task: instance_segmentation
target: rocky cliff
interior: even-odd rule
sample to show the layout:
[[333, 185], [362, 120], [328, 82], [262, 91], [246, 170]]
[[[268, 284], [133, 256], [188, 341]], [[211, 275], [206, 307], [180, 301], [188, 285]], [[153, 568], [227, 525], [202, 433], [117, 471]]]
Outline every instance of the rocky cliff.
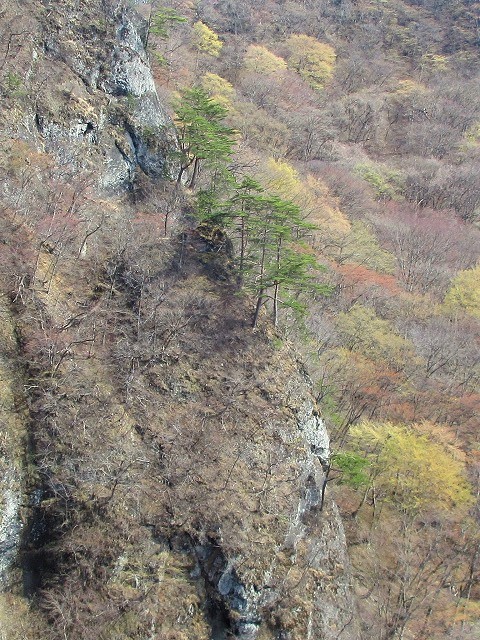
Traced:
[[[76, 2], [9, 2], [3, 12], [2, 91], [2, 239], [0, 312], [2, 316], [0, 362], [2, 449], [0, 564], [3, 593], [0, 610], [4, 638], [204, 638], [356, 640], [359, 636], [343, 530], [335, 505], [329, 499], [321, 506], [323, 467], [329, 456], [328, 436], [310, 394], [308, 378], [292, 347], [266, 327], [253, 333], [245, 320], [246, 308], [229, 276], [229, 252], [213, 251], [188, 215], [188, 199], [168, 184], [175, 165], [175, 131], [157, 95], [144, 48], [147, 23], [128, 3], [87, 0]], [[174, 219], [167, 232], [166, 209]]]

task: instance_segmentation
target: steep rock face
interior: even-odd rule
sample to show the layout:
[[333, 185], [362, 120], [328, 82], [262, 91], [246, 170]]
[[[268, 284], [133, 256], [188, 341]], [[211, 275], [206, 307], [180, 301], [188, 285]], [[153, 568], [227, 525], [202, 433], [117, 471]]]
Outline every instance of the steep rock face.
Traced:
[[[41, 87], [37, 96], [34, 121], [47, 150], [63, 156], [64, 162], [73, 162], [79, 166], [85, 166], [87, 159], [94, 163], [102, 162], [101, 183], [103, 187], [115, 191], [130, 185], [138, 168], [152, 178], [168, 177], [175, 172], [175, 162], [172, 158], [176, 143], [175, 133], [171, 120], [159, 101], [145, 49], [146, 20], [125, 3], [114, 3], [102, 13], [101, 3], [86, 1], [60, 8], [53, 5], [40, 18], [42, 27], [39, 36], [45, 53], [42, 57], [34, 47], [32, 54], [35, 59], [34, 72], [49, 76], [48, 91]], [[51, 79], [53, 75], [58, 84], [52, 92]]]
[[155, 178], [168, 177], [174, 163], [169, 164], [167, 156], [171, 157], [175, 147], [175, 138], [171, 121], [159, 101], [145, 49], [147, 23], [140, 15], [123, 6], [118, 10], [116, 29], [116, 44], [111, 55], [110, 71], [103, 79], [98, 78], [99, 87], [112, 96], [126, 96], [129, 101], [129, 112], [125, 124], [126, 133], [129, 137], [130, 152], [125, 162], [137, 163], [146, 174]]
[[0, 446], [1, 455], [0, 462], [0, 588], [11, 586], [18, 578], [18, 554], [23, 526], [22, 507], [25, 494], [26, 432], [25, 416], [21, 400], [21, 382], [16, 370], [18, 353], [14, 325], [8, 306], [0, 297], [0, 423], [1, 427]]
[[[76, 638], [129, 639], [163, 638], [267, 640], [359, 638], [345, 544], [338, 512], [328, 498], [320, 511], [323, 468], [329, 457], [328, 434], [311, 397], [307, 378], [288, 343], [274, 348], [268, 328], [253, 333], [245, 317], [248, 311], [228, 275], [228, 252], [215, 251], [215, 267], [198, 252], [199, 233], [185, 225], [165, 239], [152, 216], [143, 218], [144, 230], [131, 222], [139, 216], [135, 204], [125, 199], [102, 200], [96, 209], [92, 202], [103, 189], [93, 188], [79, 212], [67, 236], [50, 234], [58, 208], [46, 209], [37, 221], [33, 209], [69, 187], [64, 177], [55, 175], [59, 189], [49, 191], [35, 173], [18, 199], [15, 192], [24, 167], [40, 161], [48, 167], [80, 167], [95, 183], [112, 190], [128, 187], [138, 166], [152, 178], [163, 174], [173, 135], [150, 76], [142, 40], [143, 21], [121, 2], [112, 3], [104, 16], [101, 2], [69, 3], [64, 17], [51, 2], [47, 12], [40, 11], [31, 51], [44, 39], [44, 56], [36, 55], [36, 73], [50, 69], [35, 104], [24, 99], [9, 130], [15, 138], [4, 175], [2, 231], [6, 249], [1, 284], [8, 330], [0, 374], [6, 394], [3, 405], [11, 425], [5, 445], [17, 463], [4, 469], [3, 493], [5, 506], [0, 539], [5, 589], [11, 579], [20, 541], [28, 593], [41, 595], [35, 600], [41, 634], [21, 607], [14, 610], [29, 619], [24, 637]], [[26, 424], [29, 428], [29, 452], [35, 467], [36, 493], [26, 497]], [[25, 523], [20, 518], [20, 495], [23, 503], [33, 505]], [[20, 361], [25, 375], [22, 381], [11, 372]], [[156, 209], [146, 195], [141, 207]], [[24, 393], [28, 412], [18, 409]], [[87, 235], [93, 249], [84, 256]]]
[[322, 463], [327, 464], [330, 457], [330, 441], [326, 427], [318, 412], [314, 407], [311, 401], [306, 401], [300, 408], [297, 415], [298, 425], [307, 443], [310, 444], [312, 452], [319, 458]]
[[16, 561], [20, 542], [21, 533], [23, 526], [20, 515], [20, 510], [22, 502], [22, 479], [20, 474], [18, 468], [11, 467], [4, 470], [0, 487], [2, 502], [2, 506], [0, 524], [0, 581], [3, 585], [8, 582], [11, 566]]

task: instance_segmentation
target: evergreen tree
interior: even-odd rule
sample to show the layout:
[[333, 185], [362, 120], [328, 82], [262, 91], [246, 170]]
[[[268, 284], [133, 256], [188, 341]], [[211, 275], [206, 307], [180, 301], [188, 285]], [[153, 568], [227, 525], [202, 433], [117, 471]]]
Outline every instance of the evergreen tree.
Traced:
[[329, 287], [316, 282], [315, 273], [323, 269], [301, 239], [307, 232], [316, 227], [302, 219], [300, 209], [297, 205], [265, 191], [257, 181], [248, 176], [234, 186], [234, 192], [228, 200], [220, 201], [219, 190], [214, 187], [199, 192], [197, 196], [197, 215], [202, 221], [229, 231], [237, 249], [236, 270], [244, 289], [255, 297], [255, 309], [252, 324], [256, 327], [262, 306], [270, 301], [274, 325], [278, 323], [279, 307], [284, 306], [300, 313], [304, 311], [304, 306], [298, 297], [303, 292], [329, 293]]
[[229, 160], [232, 154], [235, 141], [235, 131], [224, 124], [228, 111], [225, 107], [209, 97], [204, 89], [197, 87], [183, 91], [175, 106], [179, 148], [179, 170], [176, 182], [181, 182], [185, 172], [192, 166], [193, 170], [188, 187], [194, 188], [199, 174], [200, 166], [203, 162], [210, 167], [213, 181], [226, 172]]
[[256, 327], [261, 307], [270, 299], [272, 303], [273, 322], [277, 325], [279, 305], [288, 307], [298, 312], [304, 312], [304, 306], [299, 299], [299, 294], [305, 291], [319, 291], [326, 294], [327, 288], [315, 282], [314, 271], [322, 269], [313, 255], [309, 253], [298, 238], [313, 226], [301, 219], [300, 210], [298, 206], [277, 196], [260, 194], [254, 199], [256, 214], [249, 219], [249, 242], [250, 250], [244, 262], [242, 273], [245, 286], [257, 297], [252, 325]]
[[[165, 7], [160, 7], [155, 11], [150, 14], [147, 36], [147, 48], [149, 48], [149, 36], [152, 34], [165, 41], [170, 37], [169, 29], [176, 24], [187, 22], [187, 18], [183, 16], [171, 8]], [[167, 58], [161, 53], [155, 50], [155, 44], [151, 49], [158, 63], [164, 66], [168, 64]]]
[[169, 27], [177, 23], [183, 23], [188, 22], [186, 18], [171, 8], [165, 7], [160, 7], [150, 17], [149, 31], [162, 39], [167, 39], [169, 35]]

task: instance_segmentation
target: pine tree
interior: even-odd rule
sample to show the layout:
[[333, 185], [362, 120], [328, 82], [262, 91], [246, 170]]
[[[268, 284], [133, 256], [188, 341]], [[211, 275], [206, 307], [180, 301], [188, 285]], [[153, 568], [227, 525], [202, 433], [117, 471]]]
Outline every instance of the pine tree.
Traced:
[[164, 7], [160, 7], [151, 15], [150, 20], [149, 31], [162, 39], [167, 39], [169, 35], [168, 28], [176, 23], [183, 23], [188, 22], [186, 18], [171, 8]]
[[298, 206], [277, 196], [265, 195], [257, 195], [256, 206], [256, 215], [250, 219], [250, 245], [252, 250], [243, 270], [245, 285], [256, 297], [256, 302], [252, 325], [256, 328], [260, 310], [265, 302], [272, 301], [273, 324], [277, 325], [279, 305], [284, 306], [303, 313], [304, 307], [298, 297], [301, 292], [317, 290], [326, 293], [326, 288], [315, 281], [314, 271], [322, 269], [313, 255], [307, 252], [298, 238], [313, 226], [301, 219], [300, 210]]
[[189, 183], [189, 188], [194, 188], [198, 177], [201, 163], [203, 162], [209, 166], [213, 176], [226, 171], [235, 143], [235, 131], [224, 124], [228, 111], [225, 107], [209, 97], [204, 89], [197, 87], [183, 91], [175, 106], [179, 148], [179, 170], [176, 182], [181, 182], [185, 172], [192, 166], [193, 170]]
[[315, 227], [302, 219], [300, 209], [296, 204], [266, 192], [258, 181], [246, 176], [241, 183], [237, 183], [230, 198], [221, 201], [218, 189], [212, 188], [200, 191], [197, 196], [197, 214], [201, 221], [228, 230], [237, 248], [235, 265], [239, 280], [245, 290], [255, 297], [255, 309], [252, 322], [253, 327], [257, 326], [260, 310], [267, 302], [271, 303], [273, 322], [277, 326], [280, 306], [287, 307], [301, 314], [305, 308], [299, 297], [302, 292], [318, 292], [325, 295], [329, 293], [329, 287], [316, 282], [316, 273], [324, 269], [302, 241], [302, 236]]
[[[147, 47], [149, 48], [149, 37], [151, 33], [166, 42], [170, 35], [169, 29], [176, 24], [187, 22], [187, 18], [183, 16], [173, 9], [166, 7], [159, 7], [155, 12], [150, 14], [147, 36]], [[168, 64], [167, 58], [161, 53], [155, 50], [155, 44], [151, 49], [158, 63], [163, 66]]]

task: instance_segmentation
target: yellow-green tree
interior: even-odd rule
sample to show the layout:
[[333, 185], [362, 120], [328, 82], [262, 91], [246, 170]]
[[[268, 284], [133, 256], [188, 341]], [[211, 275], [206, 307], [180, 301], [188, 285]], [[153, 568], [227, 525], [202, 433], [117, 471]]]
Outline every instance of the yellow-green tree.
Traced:
[[338, 264], [350, 264], [363, 265], [378, 272], [390, 274], [394, 272], [395, 264], [395, 259], [393, 255], [383, 249], [380, 245], [376, 236], [364, 222], [358, 221], [353, 221], [349, 229], [340, 233], [332, 234], [334, 233], [324, 234], [322, 248], [327, 255], [335, 259]]
[[369, 183], [374, 190], [377, 199], [382, 200], [389, 200], [397, 198], [401, 189], [402, 177], [400, 173], [377, 163], [367, 162], [362, 162], [355, 165], [354, 171], [368, 183]]
[[287, 197], [294, 202], [302, 194], [303, 186], [298, 171], [288, 162], [281, 159], [268, 158], [264, 172], [266, 187], [273, 193], [282, 197]]
[[219, 37], [214, 31], [201, 21], [199, 21], [194, 24], [193, 29], [194, 34], [193, 37], [193, 46], [200, 52], [205, 53], [214, 57], [219, 57], [223, 44]]
[[[333, 233], [338, 236], [349, 232], [351, 228], [349, 221], [339, 209], [334, 198], [332, 198], [326, 185], [315, 176], [309, 174], [305, 177], [301, 177], [298, 171], [293, 165], [282, 159], [269, 158], [261, 172], [263, 182], [268, 190], [282, 197], [287, 198], [299, 206], [303, 217], [319, 227], [319, 233], [323, 236]], [[312, 235], [318, 238], [318, 232]]]
[[480, 264], [475, 267], [459, 272], [453, 280], [450, 288], [445, 297], [445, 307], [448, 311], [453, 312], [463, 311], [476, 318], [480, 318]]
[[370, 358], [386, 362], [396, 370], [400, 370], [404, 368], [406, 362], [412, 360], [414, 356], [414, 347], [410, 341], [397, 334], [391, 323], [378, 317], [373, 309], [357, 303], [346, 313], [338, 313], [336, 321], [336, 328], [344, 344], [348, 349], [357, 351]]
[[471, 489], [464, 476], [464, 465], [446, 448], [417, 432], [414, 428], [399, 424], [364, 421], [350, 429], [352, 449], [369, 461], [374, 485], [377, 491], [396, 506], [413, 514], [427, 510], [449, 511], [456, 507], [468, 507], [472, 502]]
[[465, 145], [468, 149], [480, 145], [480, 122], [477, 121], [473, 124], [466, 130], [464, 134]]
[[288, 66], [298, 72], [307, 83], [314, 89], [322, 89], [327, 81], [331, 78], [333, 74], [336, 56], [335, 51], [329, 44], [319, 42], [317, 39], [306, 35], [293, 35], [288, 38], [286, 44], [290, 53], [288, 60]]
[[420, 62], [420, 68], [422, 72], [425, 71], [428, 73], [442, 73], [448, 71], [450, 64], [448, 57], [443, 55], [437, 54], [431, 52], [427, 52], [421, 57]]
[[201, 84], [202, 87], [212, 99], [227, 109], [231, 109], [231, 102], [235, 94], [235, 91], [231, 83], [217, 74], [208, 72], [202, 77]]
[[284, 59], [272, 53], [264, 46], [251, 44], [247, 49], [244, 59], [245, 68], [250, 71], [263, 74], [269, 74], [285, 70], [287, 69], [287, 65]]

